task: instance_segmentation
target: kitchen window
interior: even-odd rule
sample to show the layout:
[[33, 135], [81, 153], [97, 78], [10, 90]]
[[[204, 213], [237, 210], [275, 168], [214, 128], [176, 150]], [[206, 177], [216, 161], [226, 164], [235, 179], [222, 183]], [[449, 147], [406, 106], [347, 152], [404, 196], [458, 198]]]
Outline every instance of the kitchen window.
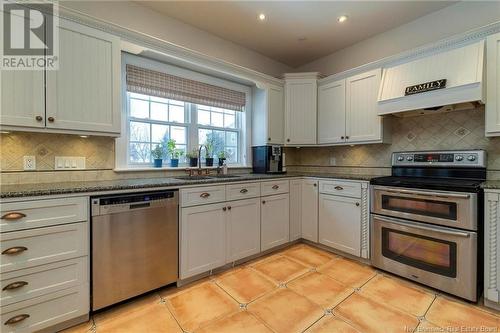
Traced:
[[[122, 120], [122, 137], [117, 139], [116, 154], [117, 169], [132, 169], [153, 167], [152, 149], [165, 143], [171, 139], [175, 140], [177, 149], [183, 152], [179, 165], [186, 165], [186, 153], [196, 150], [202, 144], [211, 146], [216, 162], [219, 154], [223, 153], [229, 166], [245, 166], [250, 148], [247, 136], [250, 132], [249, 97], [251, 91], [249, 87], [143, 58], [127, 54], [123, 56], [123, 71], [125, 77], [129, 74], [124, 85], [124, 116]], [[205, 101], [177, 92], [157, 93], [155, 89], [165, 87], [183, 87], [198, 83], [194, 80], [199, 80], [203, 85], [199, 86], [195, 92], [204, 91], [215, 94], [216, 103], [212, 101], [212, 95], [207, 96], [207, 104], [199, 103]], [[167, 73], [181, 80], [188, 78], [176, 86], [162, 77], [162, 73]], [[138, 87], [130, 89], [130, 74], [126, 69], [139, 71], [135, 74]], [[169, 165], [170, 157], [166, 152], [163, 157], [165, 167]], [[218, 96], [227, 97], [229, 93], [227, 104], [224, 99], [217, 101]], [[240, 101], [240, 105], [232, 106], [234, 100]], [[218, 95], [219, 84], [223, 92]], [[204, 149], [202, 155], [202, 163], [205, 159]], [[154, 86], [148, 86], [149, 79]], [[151, 80], [148, 75], [152, 75], [155, 79]], [[210, 91], [214, 86], [215, 92]], [[241, 104], [242, 96], [244, 105]]]

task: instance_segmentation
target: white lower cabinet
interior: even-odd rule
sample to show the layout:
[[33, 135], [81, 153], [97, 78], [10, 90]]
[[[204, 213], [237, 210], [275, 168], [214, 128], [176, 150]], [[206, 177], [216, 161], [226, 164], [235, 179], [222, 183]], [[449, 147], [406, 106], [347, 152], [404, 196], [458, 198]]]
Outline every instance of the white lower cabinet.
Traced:
[[302, 238], [314, 242], [318, 242], [318, 181], [316, 180], [305, 179], [302, 181], [301, 196], [302, 201], [301, 204], [301, 224]]
[[261, 198], [261, 250], [264, 251], [286, 243], [289, 241], [289, 194], [274, 195]]
[[319, 199], [319, 243], [350, 254], [356, 256], [361, 256], [361, 209], [360, 200], [356, 198], [345, 197], [325, 194], [320, 194]]
[[289, 229], [290, 237], [290, 241], [294, 241], [302, 238], [301, 224], [302, 206], [302, 179], [295, 179], [290, 181], [290, 189], [289, 200], [290, 211], [289, 215], [290, 223]]
[[220, 203], [184, 208], [181, 211], [181, 226], [180, 224], [181, 236], [180, 267], [180, 278], [184, 279], [205, 272], [225, 264], [226, 260], [226, 203]]
[[226, 234], [227, 254], [226, 262], [232, 262], [256, 254], [260, 252], [260, 199], [257, 198], [234, 201], [227, 202], [227, 221]]

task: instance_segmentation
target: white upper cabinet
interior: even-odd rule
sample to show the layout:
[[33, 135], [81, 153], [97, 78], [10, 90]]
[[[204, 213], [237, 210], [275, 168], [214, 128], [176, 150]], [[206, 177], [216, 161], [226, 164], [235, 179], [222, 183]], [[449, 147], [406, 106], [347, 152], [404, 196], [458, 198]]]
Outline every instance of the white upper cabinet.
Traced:
[[486, 106], [486, 136], [500, 136], [500, 60], [500, 33], [487, 37], [487, 69], [486, 73], [487, 77]]
[[254, 91], [254, 109], [252, 115], [252, 146], [259, 146], [269, 144], [284, 144], [284, 90], [282, 86], [274, 85], [267, 85], [264, 89], [256, 88]]
[[66, 20], [60, 18], [59, 23], [60, 52], [59, 57], [59, 69], [55, 71], [47, 71], [47, 128], [110, 133], [120, 133], [120, 121], [120, 43], [119, 38], [101, 31]]
[[312, 145], [316, 144], [317, 114], [317, 73], [300, 73], [296, 74], [285, 74], [285, 145]]
[[381, 77], [381, 69], [377, 69], [354, 76], [346, 79], [346, 142], [353, 143], [381, 142], [383, 133], [383, 121], [382, 117], [378, 116], [378, 112], [377, 97], [379, 89]]
[[345, 124], [346, 111], [345, 106], [346, 97], [345, 84], [345, 80], [341, 80], [318, 86], [318, 144], [328, 144], [341, 143], [345, 142], [346, 129]]
[[353, 144], [376, 143], [388, 142], [389, 138], [388, 134], [384, 132], [385, 119], [378, 115], [378, 108], [377, 99], [381, 77], [381, 70], [380, 68], [341, 80], [331, 82], [327, 79], [320, 84], [318, 90], [318, 144]]

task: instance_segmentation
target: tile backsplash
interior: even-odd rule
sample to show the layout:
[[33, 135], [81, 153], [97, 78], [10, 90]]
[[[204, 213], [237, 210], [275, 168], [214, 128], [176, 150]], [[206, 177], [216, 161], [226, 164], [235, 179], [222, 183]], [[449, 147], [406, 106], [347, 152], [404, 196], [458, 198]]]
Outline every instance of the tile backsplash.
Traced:
[[473, 110], [409, 117], [392, 117], [392, 144], [378, 144], [330, 147], [318, 147], [286, 148], [286, 154], [287, 166], [296, 171], [306, 170], [323, 170], [327, 173], [335, 169], [344, 172], [355, 168], [357, 173], [361, 169], [366, 169], [369, 174], [380, 168], [379, 173], [386, 174], [390, 167], [391, 153], [397, 151], [426, 150], [475, 149], [485, 149], [488, 153], [488, 171], [500, 171], [500, 137], [492, 138], [485, 138], [485, 121], [484, 106]]
[[115, 147], [115, 139], [108, 137], [99, 137], [91, 136], [84, 138], [77, 135], [54, 134], [19, 132], [11, 132], [7, 134], [0, 134], [0, 168], [2, 172], [14, 172], [23, 170], [23, 156], [35, 156], [36, 160], [36, 171], [46, 171], [55, 169], [55, 156], [81, 156], [86, 158], [86, 169], [95, 170], [114, 169]]

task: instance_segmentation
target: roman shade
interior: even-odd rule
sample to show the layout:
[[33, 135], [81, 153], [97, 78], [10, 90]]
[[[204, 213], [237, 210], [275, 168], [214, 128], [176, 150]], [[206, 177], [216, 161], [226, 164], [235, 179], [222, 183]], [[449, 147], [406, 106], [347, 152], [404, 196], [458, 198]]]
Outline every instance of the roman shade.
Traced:
[[127, 91], [136, 93], [188, 102], [238, 111], [243, 111], [245, 106], [246, 98], [245, 93], [201, 82], [180, 77], [161, 72], [143, 68], [128, 64], [126, 66], [126, 75]]

